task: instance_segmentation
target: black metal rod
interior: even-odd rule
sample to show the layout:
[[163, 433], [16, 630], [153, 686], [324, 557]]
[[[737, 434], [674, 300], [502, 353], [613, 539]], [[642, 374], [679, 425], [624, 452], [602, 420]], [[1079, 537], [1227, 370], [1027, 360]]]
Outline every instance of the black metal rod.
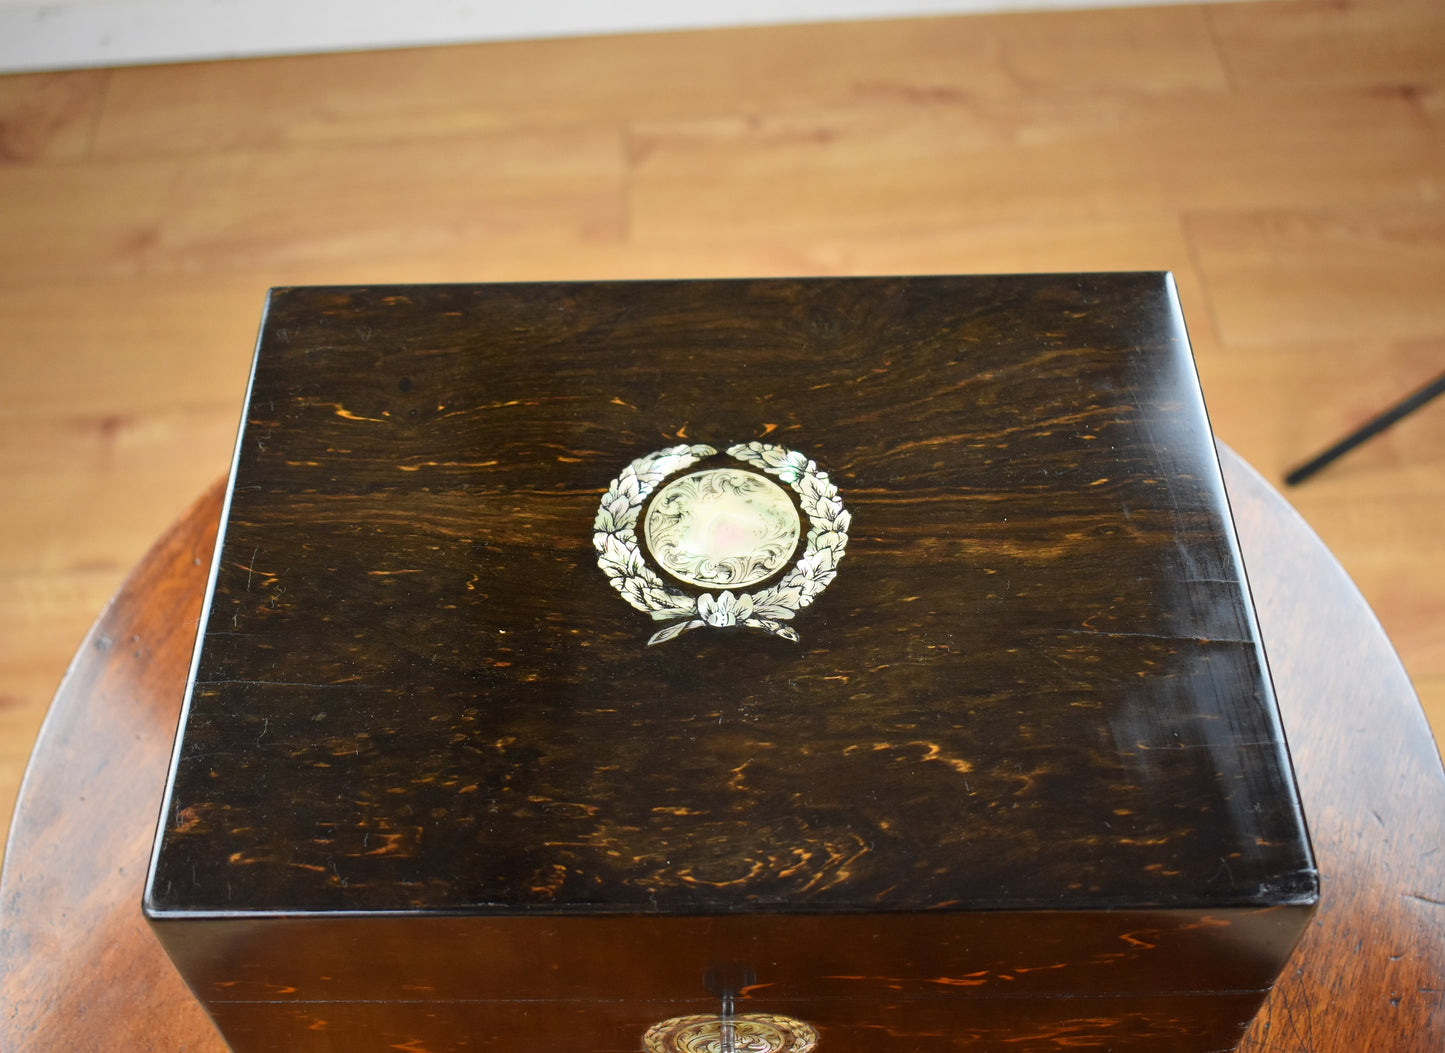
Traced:
[[1445, 392], [1445, 373], [1369, 421], [1306, 463], [1288, 473], [1284, 479], [1286, 485], [1294, 486], [1304, 481], [1352, 449], [1378, 434], [1441, 394]]

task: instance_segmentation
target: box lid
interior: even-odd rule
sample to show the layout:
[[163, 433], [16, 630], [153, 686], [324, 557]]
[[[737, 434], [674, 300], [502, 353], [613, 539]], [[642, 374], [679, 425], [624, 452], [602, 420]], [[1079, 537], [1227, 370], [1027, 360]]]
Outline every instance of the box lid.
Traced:
[[[1162, 273], [1050, 276], [539, 284], [273, 290], [263, 325], [215, 571], [151, 875], [147, 908], [157, 915], [315, 911], [814, 913], [1276, 904], [1312, 899], [1317, 882], [1172, 279]], [[740, 576], [666, 563], [668, 483], [701, 471], [696, 487], [736, 492], [719, 507], [752, 530], [797, 514], [795, 547]]]

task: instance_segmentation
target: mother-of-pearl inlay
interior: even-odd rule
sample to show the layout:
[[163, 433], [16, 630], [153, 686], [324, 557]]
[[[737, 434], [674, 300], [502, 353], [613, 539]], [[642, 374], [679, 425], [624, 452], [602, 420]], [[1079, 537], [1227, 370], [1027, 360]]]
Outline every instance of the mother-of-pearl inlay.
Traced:
[[787, 491], [766, 476], [733, 468], [714, 468], [694, 472], [671, 481], [657, 492], [643, 524], [642, 540], [655, 560], [668, 572], [683, 582], [703, 588], [744, 588], [762, 581], [783, 569], [792, 560], [801, 532], [801, 518]]

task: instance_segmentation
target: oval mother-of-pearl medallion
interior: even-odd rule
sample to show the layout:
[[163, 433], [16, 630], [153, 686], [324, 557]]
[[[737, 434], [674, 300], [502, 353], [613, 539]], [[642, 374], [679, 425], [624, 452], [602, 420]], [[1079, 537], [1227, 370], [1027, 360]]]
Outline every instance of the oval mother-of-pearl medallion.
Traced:
[[657, 492], [643, 524], [643, 541], [653, 558], [669, 573], [685, 583], [703, 588], [744, 588], [764, 580], [783, 569], [793, 557], [801, 532], [801, 519], [787, 490], [765, 476], [733, 468], [714, 468], [690, 473], [668, 483]]

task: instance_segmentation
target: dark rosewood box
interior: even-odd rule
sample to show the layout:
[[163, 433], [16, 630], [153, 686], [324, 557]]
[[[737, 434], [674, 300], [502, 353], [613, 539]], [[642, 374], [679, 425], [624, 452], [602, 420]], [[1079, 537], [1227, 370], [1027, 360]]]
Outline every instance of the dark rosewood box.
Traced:
[[1138, 274], [275, 289], [269, 298], [144, 908], [161, 942], [236, 1051], [761, 1051], [1216, 1051], [1231, 1048], [1290, 952], [1317, 900], [1318, 882], [1174, 286], [1168, 274]]

